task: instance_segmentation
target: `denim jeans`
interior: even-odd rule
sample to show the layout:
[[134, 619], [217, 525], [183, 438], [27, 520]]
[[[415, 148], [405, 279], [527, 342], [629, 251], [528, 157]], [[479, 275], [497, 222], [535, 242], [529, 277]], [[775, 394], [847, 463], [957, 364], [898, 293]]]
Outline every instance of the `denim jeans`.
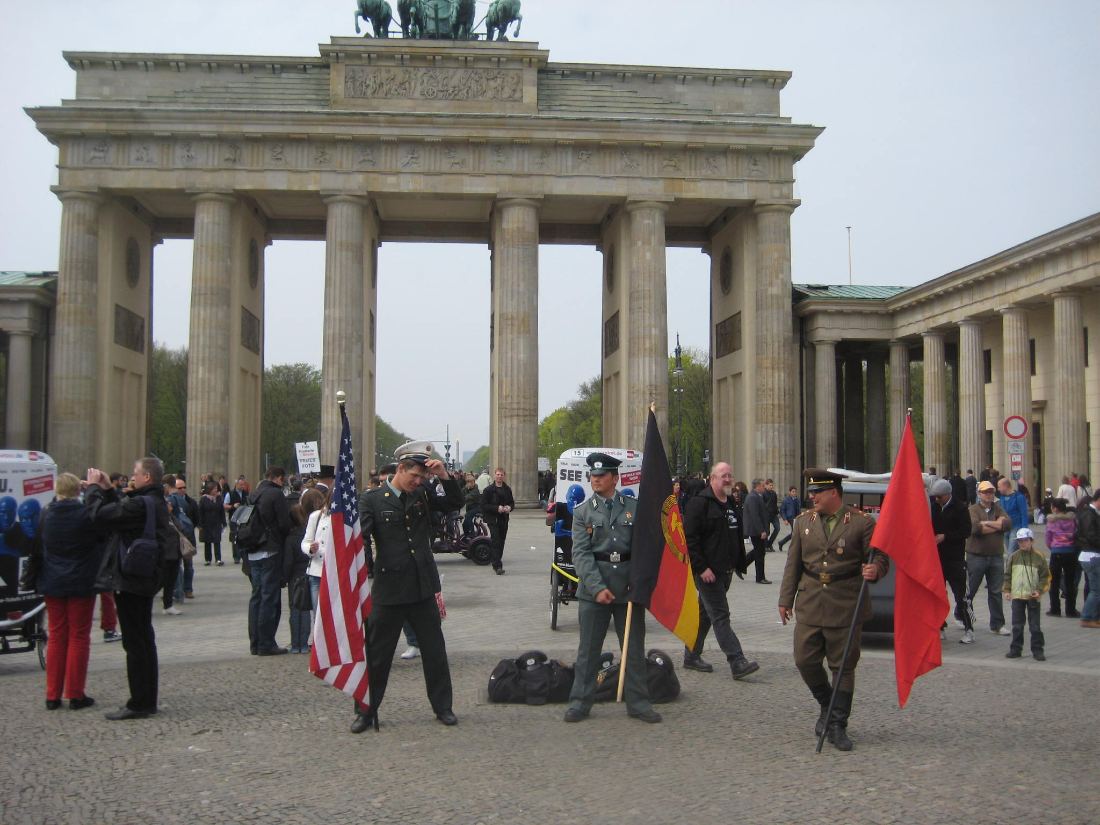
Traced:
[[969, 586], [968, 587], [967, 599], [971, 605], [984, 578], [986, 583], [990, 620], [990, 629], [994, 631], [999, 630], [1005, 623], [1002, 588], [1004, 579], [1004, 560], [1002, 556], [988, 556], [966, 553], [966, 562]]
[[319, 593], [321, 582], [321, 577], [309, 575], [307, 577], [309, 582], [312, 599], [313, 611], [315, 614], [318, 608]]
[[1016, 652], [1022, 652], [1025, 618], [1030, 630], [1031, 648], [1032, 653], [1042, 653], [1044, 649], [1044, 637], [1040, 627], [1040, 614], [1041, 602], [1037, 599], [1011, 599], [1012, 631], [1010, 650]]
[[280, 591], [281, 577], [280, 559], [277, 555], [249, 562], [252, 590], [249, 605], [248, 626], [251, 651], [271, 650], [277, 647], [275, 636], [281, 613]]
[[1100, 620], [1100, 555], [1080, 565], [1082, 569], [1088, 586], [1089, 592], [1082, 609], [1082, 620], [1096, 621]]
[[743, 657], [743, 650], [738, 638], [731, 627], [727, 593], [732, 580], [732, 571], [722, 574], [716, 574], [716, 580], [707, 584], [699, 576], [695, 576], [695, 583], [698, 591], [700, 612], [698, 637], [693, 653], [697, 655], [702, 653], [707, 632], [713, 628], [715, 638], [727, 659], [731, 663]]

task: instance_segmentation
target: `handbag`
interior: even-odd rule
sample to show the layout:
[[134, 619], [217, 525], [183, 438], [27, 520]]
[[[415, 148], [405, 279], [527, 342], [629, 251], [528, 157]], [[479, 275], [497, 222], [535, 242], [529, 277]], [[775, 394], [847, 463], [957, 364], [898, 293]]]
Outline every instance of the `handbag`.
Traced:
[[304, 573], [291, 580], [289, 588], [290, 592], [289, 595], [290, 607], [300, 611], [307, 612], [313, 610], [312, 595], [308, 575]]
[[182, 559], [186, 561], [194, 558], [197, 553], [197, 549], [194, 545], [173, 522], [172, 526], [179, 538], [180, 554]]

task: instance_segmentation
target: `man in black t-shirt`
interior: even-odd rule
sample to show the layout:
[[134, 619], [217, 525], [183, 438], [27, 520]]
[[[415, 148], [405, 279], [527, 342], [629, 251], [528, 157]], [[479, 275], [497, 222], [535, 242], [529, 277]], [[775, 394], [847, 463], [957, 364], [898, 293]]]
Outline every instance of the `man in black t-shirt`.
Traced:
[[709, 486], [687, 501], [684, 517], [684, 531], [692, 569], [699, 595], [700, 613], [700, 631], [694, 649], [685, 649], [684, 667], [703, 672], [713, 672], [713, 667], [702, 659], [701, 655], [707, 632], [712, 626], [716, 640], [727, 658], [734, 679], [740, 679], [760, 669], [758, 664], [745, 657], [739, 641], [731, 626], [727, 594], [734, 571], [742, 579], [747, 568], [742, 529], [732, 495], [733, 487], [732, 469], [728, 463], [720, 462], [712, 469]]

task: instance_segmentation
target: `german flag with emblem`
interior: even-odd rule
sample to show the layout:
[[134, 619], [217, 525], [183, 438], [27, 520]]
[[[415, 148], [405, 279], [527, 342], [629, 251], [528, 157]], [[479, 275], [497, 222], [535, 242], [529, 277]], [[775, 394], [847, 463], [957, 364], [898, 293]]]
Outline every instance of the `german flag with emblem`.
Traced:
[[672, 489], [672, 480], [663, 444], [652, 409], [649, 413], [642, 464], [642, 475], [631, 550], [631, 576], [629, 600], [647, 608], [656, 619], [683, 641], [688, 648], [693, 648], [699, 633], [699, 602], [688, 556], [681, 511]]

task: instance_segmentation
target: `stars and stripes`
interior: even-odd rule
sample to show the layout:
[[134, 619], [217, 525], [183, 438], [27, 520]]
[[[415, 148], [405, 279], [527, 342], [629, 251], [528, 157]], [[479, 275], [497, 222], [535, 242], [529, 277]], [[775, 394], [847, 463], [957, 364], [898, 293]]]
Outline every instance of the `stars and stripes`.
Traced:
[[328, 543], [323, 549], [323, 568], [313, 631], [314, 639], [310, 660], [310, 672], [363, 704], [367, 702], [368, 678], [365, 645], [365, 621], [371, 610], [370, 588], [357, 503], [357, 487], [349, 421], [345, 411], [341, 408], [342, 430], [334, 489], [330, 505], [331, 526]]

